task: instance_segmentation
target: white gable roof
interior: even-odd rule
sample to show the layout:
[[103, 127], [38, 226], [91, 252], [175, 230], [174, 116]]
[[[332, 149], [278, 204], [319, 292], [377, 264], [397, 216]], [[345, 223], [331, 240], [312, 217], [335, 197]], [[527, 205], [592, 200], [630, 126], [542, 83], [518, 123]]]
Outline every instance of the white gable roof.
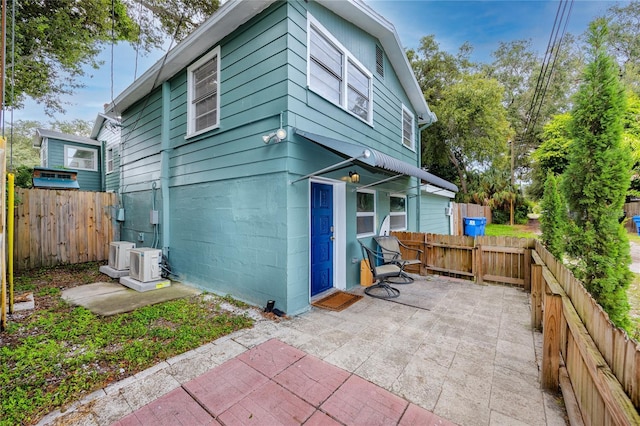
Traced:
[[44, 139], [50, 138], [65, 141], [97, 146], [101, 146], [101, 143], [99, 141], [89, 138], [60, 132], [46, 129], [38, 128], [35, 133], [34, 138], [33, 146], [37, 148], [41, 146]]
[[[120, 114], [155, 88], [181, 71], [236, 29], [272, 4], [275, 0], [228, 0], [208, 19], [173, 49], [162, 59], [157, 62], [118, 96], [107, 108], [108, 113]], [[417, 114], [419, 123], [430, 123], [435, 121], [435, 115], [430, 110], [420, 89], [393, 25], [372, 9], [361, 0], [317, 0], [318, 3], [379, 39]]]

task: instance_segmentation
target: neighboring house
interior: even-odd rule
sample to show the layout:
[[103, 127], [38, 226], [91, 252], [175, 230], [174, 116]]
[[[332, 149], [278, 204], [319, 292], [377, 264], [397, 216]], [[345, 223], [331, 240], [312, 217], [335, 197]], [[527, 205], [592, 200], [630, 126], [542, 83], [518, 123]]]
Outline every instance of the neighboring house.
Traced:
[[[216, 293], [229, 294], [258, 306], [275, 299], [276, 307], [293, 315], [309, 308], [311, 298], [331, 289], [348, 289], [359, 284], [361, 251], [357, 240], [370, 243], [385, 216], [391, 215], [391, 229], [415, 231], [423, 229], [449, 233], [445, 208], [458, 187], [420, 169], [420, 131], [435, 121], [435, 115], [429, 110], [393, 26], [362, 1], [230, 1], [118, 96], [105, 112], [122, 116], [120, 191], [125, 212], [121, 239], [161, 247], [179, 280]], [[432, 214], [438, 216], [442, 226], [421, 224]], [[159, 211], [159, 224], [151, 224], [150, 211]], [[420, 191], [424, 184], [439, 190]], [[437, 207], [429, 214], [431, 202]]]
[[421, 186], [419, 231], [426, 233], [446, 234], [455, 235], [454, 222], [454, 218], [452, 210], [456, 191], [429, 184], [425, 184]]
[[77, 180], [80, 190], [87, 191], [102, 191], [101, 143], [93, 139], [45, 129], [36, 129], [33, 146], [40, 149], [40, 166], [47, 169], [70, 169], [77, 172]]
[[119, 167], [120, 163], [120, 121], [105, 114], [99, 113], [94, 122], [90, 138], [100, 142], [102, 146], [104, 159], [103, 164], [104, 175], [103, 180], [103, 191], [112, 192], [119, 191], [120, 183]]

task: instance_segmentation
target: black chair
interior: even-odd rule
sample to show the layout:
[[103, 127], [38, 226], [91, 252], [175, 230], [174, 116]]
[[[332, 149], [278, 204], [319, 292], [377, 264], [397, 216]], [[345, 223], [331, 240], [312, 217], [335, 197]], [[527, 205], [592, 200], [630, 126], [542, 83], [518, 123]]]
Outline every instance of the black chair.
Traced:
[[[402, 269], [401, 277], [405, 282], [393, 282], [396, 284], [408, 284], [415, 280], [404, 271], [405, 267], [409, 265], [422, 265], [421, 257], [423, 252], [422, 250], [409, 247], [404, 244], [395, 236], [378, 236], [373, 238], [380, 248], [384, 264], [395, 264]], [[403, 247], [407, 251], [415, 252], [415, 258], [406, 259], [402, 257], [400, 247]]]
[[362, 251], [363, 256], [368, 262], [369, 268], [376, 283], [370, 286], [365, 288], [364, 293], [372, 297], [384, 299], [399, 297], [400, 292], [399, 290], [389, 285], [389, 278], [402, 278], [402, 268], [396, 264], [390, 263], [377, 265], [378, 261], [384, 261], [383, 257], [359, 241]]

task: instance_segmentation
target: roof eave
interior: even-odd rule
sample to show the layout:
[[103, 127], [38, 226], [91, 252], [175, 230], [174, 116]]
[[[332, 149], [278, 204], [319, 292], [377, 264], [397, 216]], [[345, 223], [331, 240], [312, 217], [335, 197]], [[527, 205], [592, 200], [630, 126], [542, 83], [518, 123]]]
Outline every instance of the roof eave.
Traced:
[[167, 53], [165, 58], [159, 60], [128, 87], [106, 108], [104, 112], [120, 114], [155, 88], [154, 84], [158, 85], [166, 81], [188, 66], [196, 59], [222, 40], [226, 36], [270, 5], [276, 0], [254, 0], [250, 1], [236, 0], [229, 0], [220, 6], [216, 12], [181, 42]]

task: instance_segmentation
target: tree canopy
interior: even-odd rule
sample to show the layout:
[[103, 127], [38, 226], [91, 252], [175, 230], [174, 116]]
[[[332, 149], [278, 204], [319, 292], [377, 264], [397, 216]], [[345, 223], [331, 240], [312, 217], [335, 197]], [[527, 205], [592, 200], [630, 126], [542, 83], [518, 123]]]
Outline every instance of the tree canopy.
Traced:
[[43, 104], [48, 115], [65, 110], [60, 97], [72, 93], [82, 85], [77, 80], [86, 74], [88, 69], [97, 68], [101, 65], [97, 60], [98, 53], [109, 43], [124, 41], [136, 45], [144, 52], [160, 46], [167, 35], [175, 34], [177, 39], [182, 39], [218, 8], [218, 1], [188, 0], [176, 0], [169, 2], [154, 0], [25, 0], [15, 4], [15, 17], [12, 16], [14, 8], [8, 9], [8, 22], [15, 21], [15, 43], [11, 36], [7, 38], [7, 53], [16, 52], [7, 59], [7, 75], [14, 75], [13, 88], [6, 91], [5, 104], [10, 107], [21, 109], [27, 96]]

